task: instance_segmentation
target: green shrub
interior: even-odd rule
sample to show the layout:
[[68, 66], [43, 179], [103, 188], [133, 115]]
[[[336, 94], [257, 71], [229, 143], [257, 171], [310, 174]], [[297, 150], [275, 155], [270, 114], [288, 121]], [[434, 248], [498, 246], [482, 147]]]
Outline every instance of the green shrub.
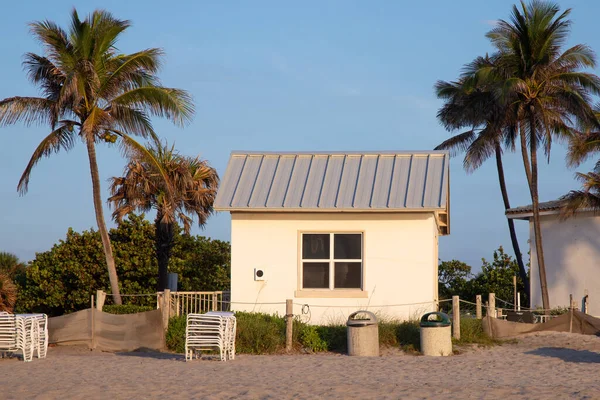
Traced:
[[417, 352], [420, 348], [420, 330], [418, 321], [405, 321], [401, 322], [395, 321], [383, 321], [379, 323], [379, 332], [380, 346], [389, 347], [399, 347], [408, 352]]
[[299, 341], [303, 348], [310, 351], [314, 352], [318, 352], [327, 351], [328, 347], [326, 341], [322, 339], [316, 326], [304, 324], [298, 324], [299, 336]]
[[285, 347], [285, 323], [284, 318], [274, 315], [259, 313], [236, 312], [237, 325], [236, 346], [236, 351], [240, 353], [259, 354], [271, 354], [283, 351]]
[[132, 314], [155, 310], [152, 306], [144, 306], [128, 304], [124, 305], [104, 305], [102, 311], [104, 312], [114, 314]]
[[329, 325], [325, 326], [315, 326], [320, 338], [326, 343], [327, 349], [329, 351], [345, 353], [347, 350], [347, 327], [344, 325]]
[[185, 344], [186, 322], [186, 316], [178, 316], [170, 318], [165, 340], [166, 340], [166, 345], [169, 350], [179, 353], [185, 353]]

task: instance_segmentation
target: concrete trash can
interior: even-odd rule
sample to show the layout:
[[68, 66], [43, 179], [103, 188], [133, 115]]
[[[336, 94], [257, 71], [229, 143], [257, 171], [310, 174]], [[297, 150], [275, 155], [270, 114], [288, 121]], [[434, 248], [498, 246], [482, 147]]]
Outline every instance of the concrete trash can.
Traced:
[[379, 356], [379, 347], [378, 324], [377, 318], [372, 312], [366, 311], [358, 311], [353, 313], [348, 317], [347, 326], [347, 344], [349, 356]]
[[452, 354], [451, 323], [449, 316], [447, 314], [439, 312], [431, 312], [422, 316], [420, 323], [420, 346], [422, 354], [428, 356], [448, 356]]

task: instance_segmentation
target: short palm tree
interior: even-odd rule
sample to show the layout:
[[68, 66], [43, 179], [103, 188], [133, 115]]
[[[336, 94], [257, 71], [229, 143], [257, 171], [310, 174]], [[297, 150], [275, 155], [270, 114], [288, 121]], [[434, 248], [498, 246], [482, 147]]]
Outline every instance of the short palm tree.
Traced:
[[0, 273], [7, 275], [10, 279], [14, 279], [14, 277], [26, 268], [25, 264], [19, 261], [18, 257], [12, 253], [4, 252], [0, 252]]
[[197, 157], [188, 157], [181, 155], [172, 147], [156, 142], [143, 153], [136, 153], [126, 167], [123, 177], [111, 178], [111, 196], [108, 201], [114, 206], [113, 218], [119, 222], [128, 214], [135, 211], [147, 212], [153, 209], [156, 211], [155, 226], [156, 230], [155, 247], [159, 267], [158, 282], [158, 291], [164, 290], [167, 286], [169, 260], [174, 241], [174, 235], [178, 220], [181, 224], [185, 232], [189, 234], [195, 214], [199, 225], [203, 227], [213, 210], [213, 205], [219, 181], [216, 171], [207, 162]]
[[[512, 150], [515, 129], [515, 125], [504, 105], [498, 98], [494, 92], [494, 86], [482, 83], [477, 74], [479, 70], [493, 65], [494, 59], [486, 55], [485, 57], [479, 57], [465, 67], [464, 72], [457, 82], [438, 81], [435, 86], [436, 95], [445, 102], [438, 112], [437, 117], [447, 130], [468, 129], [464, 132], [456, 135], [438, 145], [435, 150], [449, 149], [452, 155], [462, 152], [466, 153], [463, 162], [464, 169], [468, 172], [472, 172], [490, 157], [495, 156], [496, 165], [501, 193], [506, 211], [511, 208], [505, 178], [502, 158], [503, 152], [502, 146], [505, 141]], [[508, 227], [512, 245], [519, 268], [519, 274], [527, 289], [529, 286], [529, 281], [518, 242], [513, 220], [507, 218]]]
[[115, 46], [120, 36], [130, 25], [129, 21], [116, 19], [107, 11], [97, 10], [81, 21], [75, 9], [71, 17], [71, 23], [67, 31], [49, 20], [30, 24], [32, 33], [44, 46], [44, 55], [26, 53], [24, 64], [30, 80], [41, 89], [41, 97], [11, 97], [0, 101], [0, 126], [23, 122], [27, 125], [34, 123], [49, 125], [52, 132], [43, 139], [34, 152], [18, 184], [18, 189], [22, 194], [27, 191], [32, 168], [44, 157], [62, 150], [71, 150], [79, 138], [85, 144], [89, 160], [93, 192], [93, 200], [98, 228], [101, 236], [113, 297], [116, 304], [121, 304], [117, 275], [108, 233], [104, 219], [99, 175], [96, 154], [96, 145], [103, 141], [113, 143], [117, 141], [124, 147], [145, 151], [130, 135], [145, 137], [156, 137], [150, 121], [151, 116], [166, 117], [180, 126], [189, 121], [194, 111], [190, 97], [185, 91], [163, 87], [156, 76], [163, 51], [156, 49], [148, 49], [130, 54], [120, 54]]
[[478, 74], [489, 77], [497, 83], [499, 97], [507, 104], [507, 108], [518, 123], [521, 151], [532, 202], [535, 244], [543, 307], [549, 310], [550, 304], [547, 286], [540, 223], [538, 183], [538, 147], [542, 146], [549, 157], [552, 142], [557, 138], [568, 138], [576, 133], [575, 126], [580, 123], [595, 123], [595, 117], [590, 102], [590, 94], [600, 94], [600, 79], [594, 74], [582, 72], [581, 68], [592, 68], [596, 65], [594, 53], [586, 45], [576, 45], [562, 52], [562, 48], [570, 30], [569, 9], [561, 13], [557, 4], [534, 0], [527, 5], [521, 1], [521, 9], [514, 5], [510, 22], [502, 20], [487, 35], [497, 50], [497, 61], [494, 66], [482, 69]]
[[13, 312], [14, 307], [16, 303], [17, 297], [17, 289], [11, 279], [6, 273], [0, 272], [0, 312]]

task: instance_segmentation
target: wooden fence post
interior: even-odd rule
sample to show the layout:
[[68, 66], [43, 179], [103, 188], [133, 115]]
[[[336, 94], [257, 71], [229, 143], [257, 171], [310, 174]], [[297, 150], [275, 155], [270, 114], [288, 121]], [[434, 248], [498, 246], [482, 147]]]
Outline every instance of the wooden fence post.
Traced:
[[480, 320], [482, 319], [482, 299], [481, 295], [476, 295], [476, 318]]
[[292, 350], [293, 340], [293, 299], [287, 299], [286, 302], [286, 351], [290, 352]]
[[514, 294], [513, 303], [514, 311], [517, 311], [517, 278], [515, 274], [513, 277], [513, 280]]
[[164, 289], [163, 296], [162, 306], [163, 326], [165, 332], [167, 331], [169, 322], [171, 305], [170, 306], [171, 300], [170, 289]]
[[453, 337], [458, 340], [460, 339], [460, 313], [459, 296], [454, 295], [456, 296], [452, 296], [452, 329]]
[[573, 301], [573, 296], [574, 295], [570, 294], [570, 305], [569, 309], [570, 317], [569, 332], [572, 333], [573, 319], [573, 310], [574, 306]]
[[218, 310], [218, 306], [217, 301], [218, 303], [218, 297], [216, 292], [213, 292], [212, 297], [212, 311], [216, 311]]
[[106, 295], [106, 293], [105, 292], [101, 290], [97, 290], [96, 295], [96, 306], [97, 310], [102, 311], [104, 303], [105, 303]]
[[495, 299], [495, 294], [493, 293], [489, 293], [488, 298], [488, 316], [493, 317], [491, 318], [496, 318]]

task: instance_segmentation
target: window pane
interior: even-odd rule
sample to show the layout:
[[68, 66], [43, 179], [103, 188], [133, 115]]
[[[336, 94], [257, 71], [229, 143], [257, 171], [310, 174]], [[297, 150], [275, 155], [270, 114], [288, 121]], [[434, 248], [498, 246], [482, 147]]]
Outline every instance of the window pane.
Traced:
[[334, 259], [362, 259], [362, 234], [334, 234]]
[[335, 262], [335, 277], [334, 288], [361, 288], [362, 274], [362, 263], [358, 262]]
[[330, 234], [303, 234], [302, 255], [302, 259], [330, 259]]
[[303, 263], [303, 288], [322, 288], [329, 289], [329, 263], [320, 262], [322, 263]]

